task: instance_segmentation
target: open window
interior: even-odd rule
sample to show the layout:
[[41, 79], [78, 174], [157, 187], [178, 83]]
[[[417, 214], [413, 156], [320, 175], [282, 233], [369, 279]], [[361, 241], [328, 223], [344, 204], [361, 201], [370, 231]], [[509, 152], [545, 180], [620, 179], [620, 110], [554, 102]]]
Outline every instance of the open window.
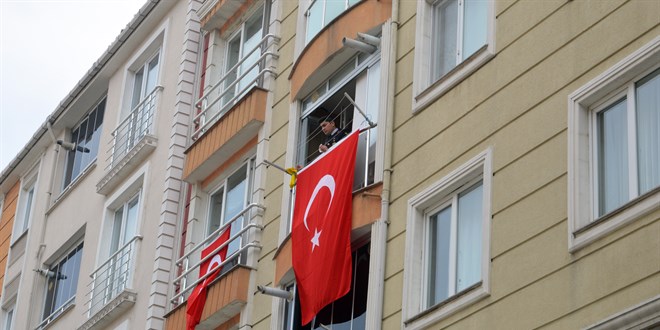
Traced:
[[377, 123], [380, 110], [380, 62], [379, 53], [366, 58], [360, 55], [353, 57], [302, 101], [302, 112], [300, 123], [297, 164], [305, 166], [321, 154], [319, 146], [324, 143], [325, 135], [320, 127], [321, 122], [327, 118], [332, 119], [338, 128], [348, 133], [357, 130], [364, 130], [360, 135], [355, 172], [354, 190], [370, 185], [377, 181], [377, 168], [380, 164], [376, 157], [378, 141], [378, 127], [369, 128], [369, 122]]
[[334, 329], [351, 329], [358, 330], [366, 328], [367, 292], [369, 276], [370, 250], [370, 244], [368, 243], [352, 251], [353, 273], [350, 291], [344, 296], [323, 308], [309, 324], [305, 326], [301, 325], [301, 315], [299, 298], [295, 288], [295, 284], [288, 285], [285, 290], [294, 292], [294, 300], [291, 301], [283, 300], [284, 308], [282, 308], [282, 330], [320, 330], [329, 328]]

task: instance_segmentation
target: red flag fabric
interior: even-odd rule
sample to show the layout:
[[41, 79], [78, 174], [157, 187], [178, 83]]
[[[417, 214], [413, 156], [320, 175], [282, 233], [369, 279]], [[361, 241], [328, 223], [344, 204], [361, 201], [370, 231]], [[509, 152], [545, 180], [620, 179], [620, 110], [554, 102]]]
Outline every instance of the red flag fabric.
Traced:
[[[218, 275], [223, 267], [219, 267], [213, 273], [195, 287], [188, 298], [186, 310], [186, 330], [193, 330], [200, 321], [207, 295], [207, 287]], [[199, 273], [200, 278], [215, 267], [225, 260], [227, 253], [228, 244], [220, 250], [215, 256], [201, 263]], [[227, 227], [214, 242], [202, 250], [201, 257], [203, 259], [219, 247], [229, 239], [230, 235], [230, 227]]]
[[352, 278], [351, 245], [350, 239], [352, 210], [352, 188], [359, 131], [356, 131], [345, 138], [298, 173], [292, 232], [292, 261], [300, 300], [303, 325], [307, 325], [322, 308], [349, 292]]

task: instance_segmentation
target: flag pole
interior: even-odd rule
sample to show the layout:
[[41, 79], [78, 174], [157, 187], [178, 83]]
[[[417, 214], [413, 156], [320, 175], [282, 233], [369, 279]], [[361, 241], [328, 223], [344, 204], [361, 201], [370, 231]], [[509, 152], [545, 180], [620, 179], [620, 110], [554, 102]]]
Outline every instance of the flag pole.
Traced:
[[264, 159], [263, 162], [264, 163], [268, 166], [272, 166], [278, 169], [291, 176], [291, 179], [289, 185], [291, 190], [295, 186], [297, 175], [298, 170], [294, 167], [286, 169], [274, 163]]

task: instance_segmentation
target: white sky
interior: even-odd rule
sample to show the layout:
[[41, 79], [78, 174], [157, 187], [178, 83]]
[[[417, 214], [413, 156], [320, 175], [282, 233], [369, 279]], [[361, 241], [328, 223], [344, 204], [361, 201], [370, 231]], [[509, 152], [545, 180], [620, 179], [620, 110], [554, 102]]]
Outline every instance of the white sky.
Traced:
[[17, 155], [48, 116], [65, 97], [131, 20], [146, 0], [0, 0], [0, 172], [5, 169], [9, 162]]

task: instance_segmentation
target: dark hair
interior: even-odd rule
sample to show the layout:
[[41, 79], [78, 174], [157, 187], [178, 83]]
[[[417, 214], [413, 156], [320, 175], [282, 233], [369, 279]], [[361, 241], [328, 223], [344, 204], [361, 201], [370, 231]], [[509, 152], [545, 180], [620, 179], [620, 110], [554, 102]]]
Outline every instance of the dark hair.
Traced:
[[323, 122], [335, 122], [335, 118], [333, 117], [333, 113], [332, 113], [325, 108], [324, 107], [320, 107], [315, 110], [318, 114], [319, 120], [319, 124]]

